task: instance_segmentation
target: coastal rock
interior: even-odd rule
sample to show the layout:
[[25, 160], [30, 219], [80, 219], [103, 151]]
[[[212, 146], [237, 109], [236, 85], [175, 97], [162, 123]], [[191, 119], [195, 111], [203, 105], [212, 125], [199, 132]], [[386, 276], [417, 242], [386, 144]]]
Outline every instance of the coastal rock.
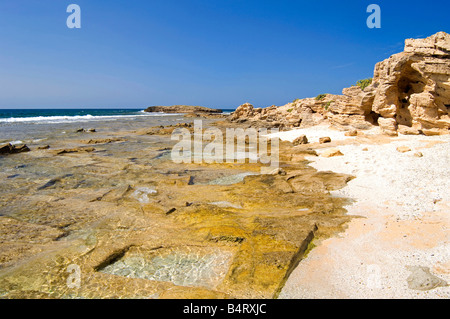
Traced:
[[383, 117], [395, 119], [398, 124], [413, 128], [418, 130], [435, 128], [448, 133], [450, 126], [449, 116], [450, 96], [450, 87], [449, 83], [450, 77], [450, 35], [444, 32], [440, 32], [425, 39], [409, 39], [405, 41], [405, 51], [392, 56], [388, 59], [377, 64], [375, 68], [373, 82], [371, 86], [375, 91], [375, 98], [371, 110]]
[[270, 126], [283, 128], [304, 127], [318, 124], [325, 121], [337, 127], [342, 128], [370, 129], [373, 125], [380, 126], [383, 132], [388, 135], [395, 136], [400, 132], [404, 134], [419, 134], [432, 135], [449, 134], [450, 130], [450, 34], [439, 32], [425, 39], [406, 39], [404, 51], [376, 64], [372, 81], [368, 87], [353, 86], [342, 90], [342, 95], [322, 94], [315, 98], [299, 99], [280, 107], [272, 107], [255, 109], [250, 103], [242, 105], [230, 115], [229, 120], [237, 122], [265, 123]]
[[[139, 134], [139, 129], [149, 130], [144, 123], [133, 132], [102, 129], [102, 136], [92, 141], [105, 142], [107, 138], [123, 137], [130, 141], [126, 146], [106, 142], [96, 154], [87, 153], [94, 150], [72, 135], [53, 141], [53, 150], [19, 158], [21, 162], [5, 161], [2, 165], [7, 177], [12, 172], [20, 174], [20, 178], [3, 178], [2, 199], [6, 204], [0, 212], [0, 230], [5, 230], [0, 241], [0, 291], [8, 292], [6, 297], [27, 298], [49, 297], [56, 298], [155, 298], [175, 296], [182, 298], [196, 297], [259, 298], [277, 298], [286, 279], [297, 266], [316, 235], [326, 238], [344, 230], [344, 224], [353, 218], [345, 214], [347, 199], [331, 196], [330, 191], [343, 186], [346, 179], [332, 172], [317, 172], [301, 157], [316, 152], [306, 147], [298, 147], [271, 139], [271, 146], [280, 145], [280, 168], [269, 167], [273, 175], [261, 173], [262, 163], [200, 165], [196, 163], [177, 164], [169, 159], [173, 143], [168, 137], [154, 138]], [[80, 266], [83, 280], [79, 289], [67, 290], [68, 268], [74, 265]], [[156, 129], [193, 128], [190, 122]], [[15, 217], [2, 225], [6, 218], [3, 214], [10, 214]], [[27, 191], [18, 197], [17, 189]], [[48, 155], [64, 153], [57, 158]], [[288, 161], [297, 154], [296, 162]], [[40, 167], [37, 175], [34, 167]]]
[[371, 105], [373, 101], [374, 97], [374, 91], [363, 91], [360, 87], [356, 86], [351, 86], [353, 87], [343, 89], [341, 96], [336, 96], [335, 103], [331, 104], [329, 109], [331, 113], [335, 114], [356, 115], [368, 115], [371, 111]]
[[12, 145], [8, 143], [9, 144], [6, 144], [0, 145], [0, 154], [9, 154], [11, 152], [12, 146]]
[[192, 134], [193, 130], [193, 123], [178, 123], [174, 125], [162, 126], [163, 125], [159, 126], [152, 127], [148, 129], [143, 129], [136, 132], [140, 135], [171, 135], [176, 129], [183, 128], [188, 129]]
[[94, 128], [85, 129], [83, 128], [79, 128], [74, 131], [77, 133], [95, 133], [96, 131], [96, 129]]
[[331, 143], [331, 138], [329, 137], [321, 137], [323, 138], [319, 138], [319, 142], [320, 144]]
[[421, 130], [424, 135], [429, 136], [433, 136], [446, 134], [446, 132], [440, 129], [436, 128], [433, 128], [429, 129], [423, 129]]
[[176, 113], [222, 113], [222, 110], [209, 108], [200, 106], [177, 105], [176, 105], [172, 105], [174, 106], [155, 106], [149, 107], [143, 111], [148, 112]]
[[410, 127], [403, 125], [398, 125], [398, 130], [397, 128], [398, 133], [405, 135], [419, 135], [420, 133], [420, 131], [411, 127]]
[[372, 124], [370, 122], [366, 121], [366, 117], [363, 115], [358, 115], [336, 114], [331, 114], [330, 116], [329, 114], [329, 119], [330, 123], [339, 128], [345, 128], [343, 129], [350, 128], [350, 129], [354, 128], [362, 130], [370, 129]]
[[356, 130], [349, 130], [351, 131], [347, 131], [345, 134], [345, 136], [350, 137], [354, 137], [358, 135], [358, 131]]
[[248, 118], [253, 116], [254, 114], [254, 109], [253, 105], [249, 103], [247, 103], [240, 105], [230, 116], [230, 120], [233, 121], [235, 121], [241, 118]]
[[105, 138], [103, 139], [91, 139], [83, 142], [86, 144], [106, 144], [116, 142], [122, 142], [126, 140], [122, 138]]
[[226, 114], [220, 113], [210, 113], [200, 112], [198, 113], [188, 113], [184, 114], [184, 117], [187, 118], [200, 118], [198, 117], [205, 118], [218, 118], [216, 119], [226, 118], [227, 116]]
[[261, 173], [267, 175], [278, 175], [285, 176], [287, 174], [286, 171], [281, 168], [264, 167], [262, 168], [261, 169]]
[[412, 151], [410, 150], [412, 149], [406, 146], [399, 146], [398, 148], [397, 146], [397, 151], [401, 153], [404, 153]]
[[77, 147], [79, 148], [75, 148], [58, 150], [55, 151], [55, 155], [69, 154], [72, 153], [87, 153], [94, 152], [95, 150], [95, 148], [91, 147]]
[[13, 145], [13, 151], [11, 152], [16, 153], [29, 152], [30, 150], [27, 145], [23, 144], [18, 144], [20, 145]]
[[428, 267], [421, 267], [415, 266], [417, 267], [407, 267], [411, 274], [407, 279], [408, 286], [410, 289], [417, 290], [425, 291], [437, 288], [438, 287], [444, 287], [449, 286], [447, 282], [433, 275]]
[[378, 120], [378, 124], [384, 134], [391, 136], [396, 136], [398, 135], [397, 130], [397, 123], [395, 119], [391, 118], [384, 118], [380, 117]]
[[330, 158], [328, 157], [342, 156], [344, 155], [340, 150], [336, 148], [332, 148], [332, 149], [325, 150], [321, 155], [323, 157], [325, 157]]
[[306, 136], [307, 135], [302, 135], [298, 137], [293, 141], [293, 144], [294, 146], [308, 144], [309, 142]]
[[8, 143], [6, 144], [0, 145], [0, 155], [5, 154], [13, 154], [25, 152], [29, 152], [30, 150], [27, 145], [23, 144], [11, 145], [13, 144]]

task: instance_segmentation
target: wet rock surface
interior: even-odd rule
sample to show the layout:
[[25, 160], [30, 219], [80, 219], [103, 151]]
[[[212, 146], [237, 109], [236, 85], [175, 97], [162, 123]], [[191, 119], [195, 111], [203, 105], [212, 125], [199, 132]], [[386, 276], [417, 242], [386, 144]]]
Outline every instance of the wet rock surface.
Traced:
[[1, 145], [0, 146], [0, 155], [14, 154], [26, 152], [29, 152], [30, 150], [27, 145], [21, 144], [17, 145], [13, 145], [9, 143]]
[[[121, 139], [113, 142], [96, 143], [95, 150], [90, 151], [85, 142], [74, 139], [59, 140], [51, 150], [37, 150], [7, 158], [2, 163], [0, 194], [0, 295], [5, 298], [273, 298], [277, 296], [288, 276], [300, 261], [312, 239], [332, 236], [343, 230], [350, 218], [342, 207], [348, 200], [330, 196], [329, 191], [343, 187], [351, 177], [347, 175], [317, 172], [301, 157], [312, 152], [298, 152], [293, 162], [293, 144], [283, 142], [280, 161], [283, 174], [261, 174], [261, 165], [248, 163], [200, 164], [176, 164], [170, 160], [170, 150], [174, 144], [167, 135], [149, 135], [136, 132], [103, 134], [102, 139]], [[69, 269], [79, 269], [79, 286], [67, 284], [77, 274]]]

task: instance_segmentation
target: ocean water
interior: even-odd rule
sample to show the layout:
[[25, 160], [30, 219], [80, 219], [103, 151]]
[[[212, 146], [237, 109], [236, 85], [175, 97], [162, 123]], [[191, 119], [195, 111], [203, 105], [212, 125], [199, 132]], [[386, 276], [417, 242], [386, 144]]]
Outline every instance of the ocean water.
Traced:
[[[0, 123], [32, 123], [36, 124], [41, 123], [58, 123], [84, 121], [113, 120], [149, 116], [164, 116], [164, 113], [147, 113], [142, 109], [0, 109]], [[229, 113], [235, 110], [233, 109], [226, 109], [223, 113]]]
[[[50, 136], [56, 137], [58, 135], [70, 133], [80, 128], [88, 129], [93, 128], [99, 131], [112, 131], [134, 130], [145, 127], [149, 127], [159, 125], [168, 125], [181, 122], [188, 122], [193, 120], [184, 118], [182, 114], [147, 113], [142, 109], [0, 109], [0, 143], [12, 142], [15, 143], [31, 141], [47, 138]], [[224, 110], [225, 114], [234, 110]]]
[[[111, 120], [119, 118], [142, 116], [149, 116], [151, 113], [146, 113], [141, 109], [0, 109], [0, 123], [32, 123], [36, 124], [43, 123], [59, 123], [79, 121]], [[157, 114], [153, 114], [154, 117]]]

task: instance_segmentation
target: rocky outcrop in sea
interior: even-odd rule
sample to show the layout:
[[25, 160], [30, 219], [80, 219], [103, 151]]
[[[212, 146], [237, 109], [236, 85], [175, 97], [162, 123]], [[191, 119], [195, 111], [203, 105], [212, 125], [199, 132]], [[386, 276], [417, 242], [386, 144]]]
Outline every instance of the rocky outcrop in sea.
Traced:
[[194, 113], [211, 114], [222, 113], [222, 110], [205, 107], [199, 106], [178, 105], [174, 105], [172, 106], [151, 106], [144, 110], [146, 112], [152, 112], [173, 113]]

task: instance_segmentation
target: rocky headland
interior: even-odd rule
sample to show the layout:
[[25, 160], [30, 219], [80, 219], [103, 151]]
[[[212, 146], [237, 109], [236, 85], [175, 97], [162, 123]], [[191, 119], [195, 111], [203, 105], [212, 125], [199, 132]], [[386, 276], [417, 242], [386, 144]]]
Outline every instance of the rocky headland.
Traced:
[[219, 109], [215, 109], [201, 106], [176, 105], [175, 105], [171, 106], [153, 106], [149, 107], [144, 110], [146, 112], [150, 112], [173, 113], [189, 113], [210, 114], [219, 114], [223, 112], [223, 111]]
[[440, 32], [424, 39], [409, 39], [405, 41], [404, 51], [376, 64], [373, 79], [368, 79], [343, 90], [342, 95], [322, 94], [314, 98], [299, 99], [280, 107], [274, 106], [266, 108], [255, 108], [249, 103], [241, 105], [228, 119], [233, 122], [244, 123], [254, 126], [278, 127], [284, 129], [309, 127], [322, 123], [328, 123], [340, 129], [348, 130], [355, 129], [369, 129], [375, 126], [379, 126], [385, 134], [395, 136], [399, 133], [406, 134], [420, 134], [431, 135], [448, 134], [450, 130], [450, 33]]

